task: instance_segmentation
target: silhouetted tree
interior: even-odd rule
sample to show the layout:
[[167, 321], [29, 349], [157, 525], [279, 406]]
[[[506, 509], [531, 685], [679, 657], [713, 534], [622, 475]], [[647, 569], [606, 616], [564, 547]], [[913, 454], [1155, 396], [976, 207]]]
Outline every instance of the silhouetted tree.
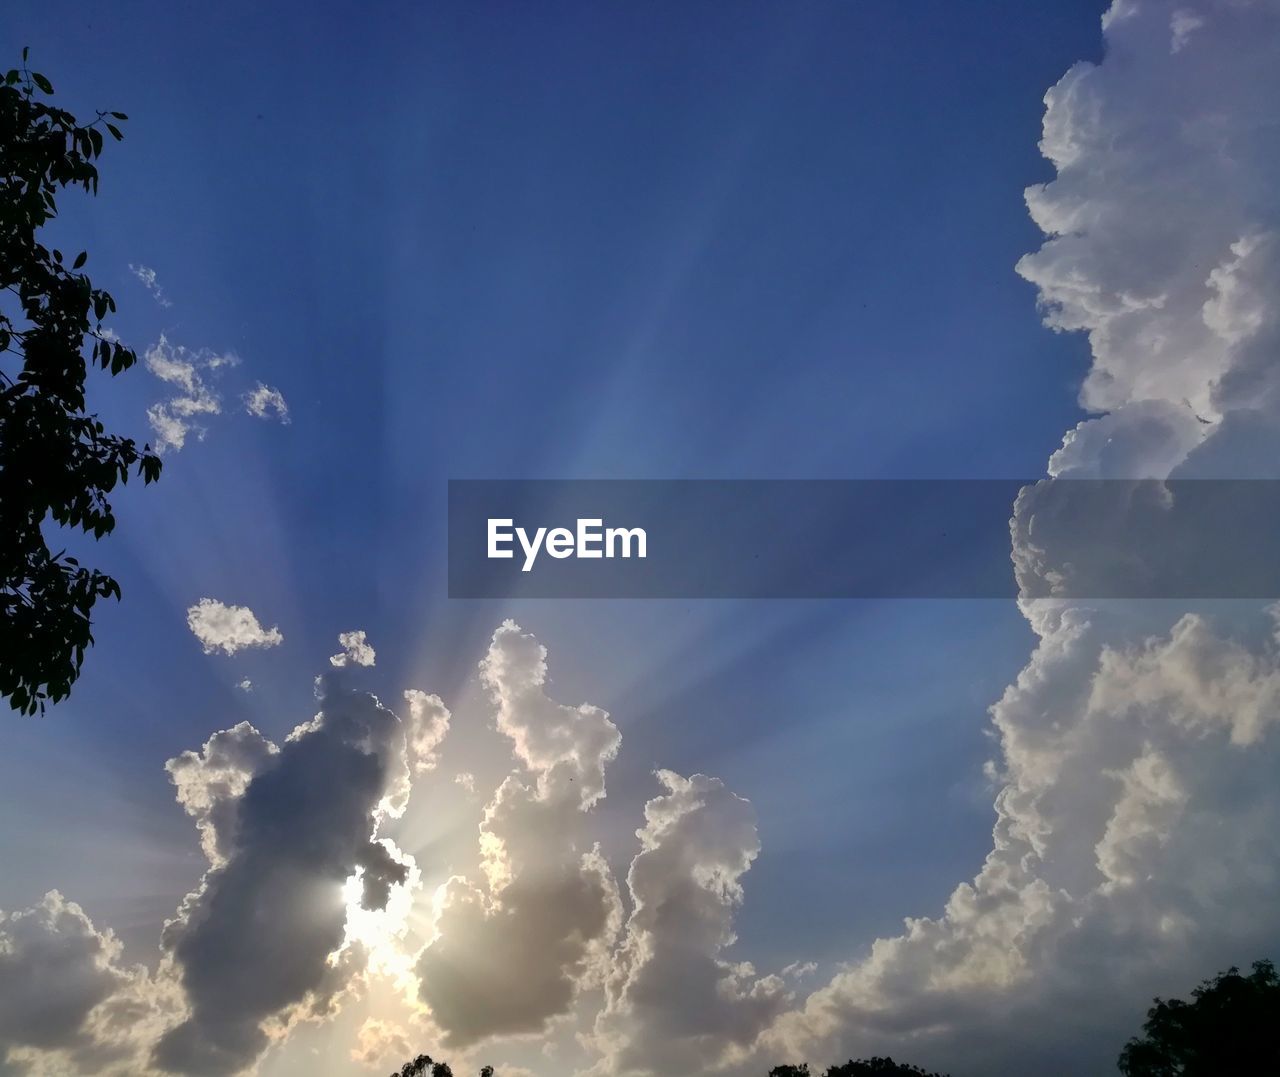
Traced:
[[65, 264], [61, 251], [47, 249], [36, 236], [57, 213], [56, 195], [69, 186], [96, 193], [99, 173], [93, 162], [103, 153], [104, 131], [118, 141], [123, 113], [101, 113], [88, 125], [42, 99], [54, 93], [47, 77], [27, 69], [24, 48], [22, 68], [10, 70], [0, 84], [0, 287], [5, 301], [0, 306], [0, 692], [19, 712], [31, 714], [68, 695], [92, 638], [90, 612], [97, 598], [121, 595], [116, 580], [61, 553], [51, 553], [41, 529], [46, 519], [102, 537], [116, 526], [107, 496], [134, 466], [147, 484], [159, 477], [161, 462], [146, 446], [140, 451], [133, 440], [108, 433], [95, 415], [86, 411], [85, 384], [89, 361], [114, 375], [136, 364], [136, 354], [103, 328], [103, 319], [116, 308], [112, 297], [79, 271], [88, 257], [84, 251]]
[[[928, 1072], [916, 1066], [895, 1062], [892, 1058], [875, 1056], [864, 1060], [850, 1061], [841, 1065], [834, 1065], [828, 1068], [822, 1077], [945, 1077], [945, 1075]], [[810, 1067], [806, 1064], [799, 1065], [779, 1065], [769, 1071], [769, 1077], [810, 1077]]]
[[446, 1063], [434, 1063], [430, 1057], [423, 1054], [404, 1064], [399, 1071], [393, 1073], [390, 1077], [452, 1077], [452, 1070]]
[[925, 1070], [913, 1065], [895, 1062], [892, 1058], [875, 1056], [865, 1060], [850, 1061], [842, 1065], [832, 1066], [826, 1072], [825, 1077], [945, 1077], [945, 1075]]
[[[413, 1060], [404, 1064], [400, 1069], [392, 1073], [389, 1077], [453, 1077], [453, 1072], [450, 1066], [443, 1062], [434, 1062], [431, 1057], [421, 1053]], [[492, 1066], [485, 1065], [480, 1072], [480, 1077], [494, 1077], [494, 1070]]]
[[1271, 961], [1254, 962], [1252, 974], [1243, 977], [1235, 966], [1203, 983], [1192, 992], [1193, 1001], [1155, 999], [1143, 1027], [1145, 1036], [1128, 1041], [1118, 1060], [1119, 1070], [1128, 1077], [1258, 1077], [1280, 1073], [1280, 980]]

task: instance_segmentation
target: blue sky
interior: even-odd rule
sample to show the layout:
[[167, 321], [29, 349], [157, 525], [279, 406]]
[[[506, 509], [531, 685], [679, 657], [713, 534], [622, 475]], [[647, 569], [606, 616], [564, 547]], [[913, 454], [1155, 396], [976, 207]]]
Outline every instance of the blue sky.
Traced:
[[[1038, 150], [1045, 93], [1076, 61], [1102, 57], [1098, 3], [487, 4], [380, 5], [360, 13], [300, 4], [18, 3], [0, 10], [0, 37], [53, 79], [64, 105], [127, 111], [126, 140], [108, 151], [98, 200], [66, 199], [61, 228], [90, 251], [89, 269], [119, 300], [118, 333], [141, 350], [158, 340], [241, 358], [219, 381], [229, 406], [167, 461], [159, 486], [120, 495], [118, 532], [92, 555], [122, 581], [124, 602], [100, 613], [95, 647], [72, 699], [41, 720], [0, 723], [0, 908], [26, 907], [55, 885], [122, 936], [131, 960], [154, 962], [159, 928], [206, 867], [190, 821], [175, 802], [163, 762], [245, 718], [277, 742], [315, 710], [311, 686], [343, 630], [365, 629], [379, 656], [367, 685], [391, 702], [408, 686], [440, 694], [460, 719], [487, 720], [475, 668], [502, 618], [514, 617], [549, 649], [555, 699], [605, 707], [625, 737], [595, 824], [621, 877], [658, 767], [717, 775], [755, 806], [763, 850], [748, 874], [735, 954], [770, 970], [793, 961], [853, 960], [907, 916], [933, 913], [991, 849], [987, 714], [1037, 642], [1013, 602], [462, 602], [445, 597], [445, 486], [447, 478], [1036, 477], [1082, 411], [1076, 398], [1091, 358], [1086, 339], [1045, 329], [1034, 290], [1012, 267], [1042, 242], [1022, 190], [1055, 174]], [[185, 626], [186, 609], [204, 596], [248, 606], [285, 636], [280, 648], [206, 656]], [[99, 406], [111, 425], [142, 435], [165, 386], [141, 369], [103, 390]], [[284, 393], [291, 423], [257, 422], [232, 404], [259, 380]], [[464, 741], [451, 767], [499, 780], [506, 764]], [[403, 846], [425, 864], [451, 814]], [[151, 266], [171, 306], [157, 305], [128, 267]]]
[[[432, 685], [467, 675], [493, 626], [509, 611], [583, 669], [560, 671], [563, 692], [608, 706], [677, 767], [714, 769], [728, 744], [765, 740], [784, 774], [787, 752], [833, 724], [851, 739], [823, 794], [824, 849], [860, 859], [906, 843], [924, 865], [872, 887], [888, 916], [935, 899], [986, 845], [990, 807], [952, 798], [984, 757], [980, 717], [1030, 640], [1012, 604], [691, 604], [538, 603], [513, 611], [443, 597], [443, 499], [447, 477], [1034, 477], [1077, 411], [1082, 342], [1045, 333], [1013, 262], [1036, 242], [1020, 190], [1047, 174], [1036, 148], [1043, 92], [1074, 60], [1098, 51], [1096, 3], [1038, 11], [1003, 3], [977, 21], [953, 5], [756, 5], [748, 11], [429, 6], [353, 19], [303, 6], [11, 6], [2, 17], [5, 40], [27, 42], [67, 104], [128, 111], [127, 140], [109, 155], [96, 204], [67, 199], [64, 216], [119, 299], [118, 331], [141, 348], [163, 330], [177, 344], [239, 354], [244, 376], [279, 386], [290, 402], [291, 427], [257, 426], [241, 415], [170, 459], [161, 486], [123, 498], [119, 533], [93, 555], [118, 570], [129, 597], [101, 617], [100, 639], [74, 701], [40, 724], [3, 729], [25, 749], [110, 754], [133, 798], [174, 821], [168, 844], [187, 839], [159, 764], [253, 707], [231, 691], [243, 665], [203, 655], [183, 629], [183, 610], [206, 592], [249, 605], [285, 629], [288, 649], [261, 657], [281, 704], [305, 705], [311, 671], [338, 630], [366, 626], [387, 667], [420, 670]], [[701, 641], [690, 688], [675, 698], [614, 697], [620, 680], [670, 677], [643, 659], [692, 622]], [[944, 798], [921, 819], [903, 819], [854, 776], [883, 768]], [[111, 399], [114, 422], [145, 437], [144, 406], [163, 394], [139, 372]], [[884, 686], [886, 659], [920, 647], [937, 651], [927, 682]], [[128, 263], [153, 266], [173, 307], [158, 308], [128, 272]], [[33, 807], [21, 756], [7, 750], [13, 803]], [[2, 897], [21, 904], [57, 881], [43, 871]], [[765, 767], [750, 776], [752, 795], [768, 796], [777, 779]], [[959, 812], [967, 825], [939, 834], [932, 820]], [[833, 916], [844, 919], [852, 880], [844, 878]], [[768, 887], [768, 855], [753, 874], [753, 889]]]

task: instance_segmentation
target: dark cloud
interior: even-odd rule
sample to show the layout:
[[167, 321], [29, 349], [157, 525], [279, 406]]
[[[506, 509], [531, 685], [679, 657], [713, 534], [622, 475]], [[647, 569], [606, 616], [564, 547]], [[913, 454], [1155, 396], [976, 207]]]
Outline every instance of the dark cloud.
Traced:
[[[233, 781], [221, 792], [183, 801], [198, 821], [214, 819], [220, 807], [227, 817], [214, 828], [219, 858], [164, 932], [163, 948], [173, 961], [191, 1008], [187, 1019], [164, 1035], [154, 1051], [154, 1064], [172, 1073], [228, 1074], [248, 1066], [269, 1044], [268, 1020], [285, 1025], [300, 1007], [320, 1008], [345, 981], [330, 959], [342, 947], [347, 914], [343, 884], [362, 868], [364, 904], [381, 908], [394, 884], [404, 881], [404, 868], [374, 836], [391, 798], [407, 778], [404, 732], [397, 717], [370, 695], [347, 690], [333, 677], [322, 680], [321, 713], [297, 729], [276, 752], [257, 747], [238, 754], [257, 767], [237, 797]], [[214, 769], [213, 756], [229, 746], [216, 738], [206, 747], [201, 767], [186, 757], [169, 766], [177, 782], [186, 771]], [[235, 739], [242, 750], [254, 738], [240, 729]]]

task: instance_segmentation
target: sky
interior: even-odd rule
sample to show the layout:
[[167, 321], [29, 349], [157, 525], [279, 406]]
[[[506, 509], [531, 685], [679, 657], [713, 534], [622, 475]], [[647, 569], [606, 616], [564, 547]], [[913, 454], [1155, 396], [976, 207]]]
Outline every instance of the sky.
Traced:
[[1156, 994], [1184, 993], [1204, 975], [1275, 952], [1277, 629], [1260, 602], [1190, 610], [1185, 604], [976, 601], [449, 600], [445, 578], [448, 478], [1110, 478], [1269, 474], [1277, 443], [1274, 71], [1280, 23], [1267, 0], [1027, 4], [387, 5], [357, 14], [313, 5], [17, 3], [0, 10], [0, 39], [50, 77], [67, 107], [126, 111], [125, 142], [108, 147], [98, 199], [66, 197], [55, 231], [119, 301], [112, 327], [145, 361], [91, 397], [105, 422], [163, 447], [161, 483], [120, 492], [116, 533], [83, 553], [121, 581], [70, 701], [0, 726], [0, 1015], [0, 1073], [376, 1074], [421, 1051], [514, 1075], [764, 1074], [772, 1063], [890, 1053], [956, 1074], [1104, 1073]]

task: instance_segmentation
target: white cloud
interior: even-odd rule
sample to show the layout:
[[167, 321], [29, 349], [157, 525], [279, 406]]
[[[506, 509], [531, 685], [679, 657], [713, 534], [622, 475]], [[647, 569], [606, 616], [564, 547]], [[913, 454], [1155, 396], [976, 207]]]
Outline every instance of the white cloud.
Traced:
[[208, 655], [220, 650], [228, 656], [242, 649], [259, 647], [266, 648], [279, 645], [284, 639], [278, 627], [264, 628], [250, 608], [242, 606], [230, 606], [206, 597], [187, 610], [187, 624]]
[[357, 665], [367, 667], [373, 667], [377, 658], [374, 649], [367, 641], [365, 631], [357, 630], [339, 634], [339, 643], [343, 650], [338, 654], [331, 656], [329, 660], [333, 667], [342, 668]]
[[252, 681], [246, 678], [237, 683], [237, 687], [243, 691], [247, 692], [251, 692], [254, 687]]
[[721, 952], [734, 941], [733, 916], [743, 897], [741, 880], [761, 849], [751, 804], [727, 790], [721, 780], [698, 774], [687, 779], [668, 770], [656, 773], [666, 792], [645, 805], [645, 827], [637, 833], [642, 845], [627, 874], [633, 909], [606, 981], [606, 1005], [596, 1022], [594, 1043], [605, 1056], [592, 1074], [706, 1073], [744, 1053], [791, 999], [782, 979], [776, 976], [757, 977], [750, 964], [727, 961]]
[[144, 363], [153, 375], [176, 389], [176, 394], [166, 401], [151, 406], [147, 413], [155, 437], [155, 448], [158, 453], [183, 449], [188, 434], [194, 431], [198, 438], [203, 438], [205, 431], [198, 423], [199, 416], [221, 414], [221, 397], [206, 379], [217, 375], [223, 368], [236, 365], [239, 360], [233, 355], [219, 355], [208, 351], [192, 352], [179, 345], [172, 345], [162, 334], [159, 341], [144, 353]]
[[580, 990], [600, 979], [608, 945], [616, 933], [622, 912], [616, 886], [599, 849], [586, 844], [584, 816], [604, 795], [604, 771], [617, 753], [621, 735], [606, 713], [590, 705], [564, 706], [546, 697], [546, 649], [509, 620], [495, 632], [480, 675], [496, 706], [498, 729], [510, 739], [520, 767], [505, 779], [486, 809], [480, 828], [483, 879], [452, 876], [436, 896], [435, 936], [417, 960], [420, 993], [448, 1047], [465, 1046], [495, 1035], [544, 1032], [551, 1020], [568, 1014]]
[[407, 739], [410, 762], [416, 774], [434, 769], [439, 761], [438, 750], [450, 728], [451, 714], [439, 696], [410, 688], [402, 694], [409, 707]]
[[287, 425], [290, 420], [287, 404], [281, 392], [260, 382], [253, 389], [245, 394], [242, 399], [247, 413], [257, 418], [264, 419], [274, 418]]
[[157, 275], [155, 270], [144, 265], [135, 265], [131, 263], [128, 267], [133, 274], [143, 285], [161, 307], [168, 308], [173, 305], [165, 294], [158, 281]]
[[188, 751], [166, 762], [166, 769], [176, 789], [176, 800], [196, 822], [205, 856], [215, 866], [222, 864], [232, 853], [239, 819], [240, 799], [253, 777], [279, 749], [247, 722], [242, 722], [235, 727], [214, 733], [199, 752]]
[[904, 934], [876, 941], [869, 957], [841, 973], [775, 1026], [764, 1043], [794, 1057], [831, 1058], [875, 1050], [907, 1053], [925, 1065], [995, 1074], [1046, 1071], [1100, 1072], [1108, 1068], [1154, 994], [1180, 993], [1220, 966], [1268, 952], [1280, 932], [1271, 896], [1280, 881], [1280, 797], [1271, 778], [1280, 762], [1280, 739], [1267, 733], [1279, 718], [1280, 659], [1272, 642], [1257, 650], [1216, 636], [1202, 617], [1184, 616], [1168, 635], [1121, 648], [1106, 641], [1125, 630], [1125, 616], [1065, 609], [1047, 626], [1032, 661], [992, 712], [1004, 755], [992, 773], [1000, 782], [994, 847], [977, 878], [956, 888], [940, 917], [908, 920]]
[[[994, 1074], [1106, 1071], [1154, 995], [1183, 994], [1206, 974], [1274, 951], [1280, 932], [1273, 896], [1280, 881], [1280, 798], [1273, 779], [1280, 762], [1280, 666], [1271, 614], [1259, 607], [1220, 609], [1218, 618], [1157, 605], [1023, 600], [1023, 608], [1040, 641], [1027, 667], [991, 712], [1001, 754], [988, 769], [998, 788], [993, 849], [975, 879], [957, 886], [940, 915], [912, 919], [774, 1024], [757, 1045], [757, 1057], [831, 1059], [892, 1050], [929, 1067]], [[1106, 478], [1274, 474], [1280, 404], [1276, 171], [1280, 161], [1280, 134], [1271, 117], [1280, 82], [1280, 13], [1271, 4], [1115, 4], [1106, 21], [1109, 55], [1100, 65], [1079, 64], [1048, 94], [1042, 148], [1058, 169], [1054, 181], [1028, 190], [1028, 206], [1049, 238], [1018, 270], [1037, 285], [1051, 327], [1087, 332], [1094, 360], [1080, 398], [1097, 415], [1070, 431], [1049, 465], [1052, 475]], [[1015, 521], [1015, 559], [1053, 574], [1093, 556], [1084, 536], [1024, 512]]]

